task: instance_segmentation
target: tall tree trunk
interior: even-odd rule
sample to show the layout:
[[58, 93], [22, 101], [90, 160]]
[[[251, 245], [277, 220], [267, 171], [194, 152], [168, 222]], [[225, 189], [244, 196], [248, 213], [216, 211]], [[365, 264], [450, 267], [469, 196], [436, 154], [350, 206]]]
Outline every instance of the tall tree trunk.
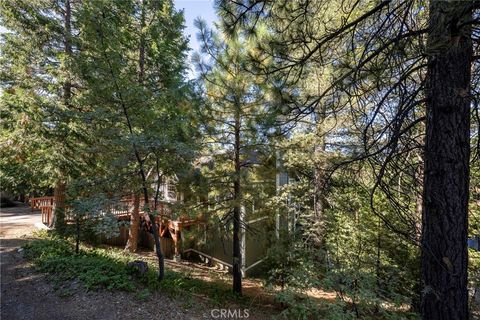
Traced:
[[235, 136], [234, 165], [235, 169], [234, 180], [234, 193], [233, 230], [233, 292], [242, 295], [242, 276], [241, 265], [242, 261], [240, 237], [241, 221], [241, 208], [242, 204], [241, 187], [241, 174], [240, 151], [240, 129], [241, 127], [239, 109], [235, 116]]
[[424, 211], [422, 233], [422, 269], [423, 291], [421, 311], [423, 319], [433, 320], [438, 319], [463, 320], [468, 319], [467, 271], [467, 232], [469, 185], [469, 165], [470, 151], [469, 146], [470, 124], [470, 88], [472, 53], [471, 28], [467, 22], [472, 20], [472, 2], [430, 1], [429, 58], [427, 75], [426, 130], [424, 192]]
[[[137, 147], [134, 142], [133, 146], [136, 158], [139, 166], [145, 205], [146, 210], [148, 210], [148, 217], [151, 223], [152, 231], [155, 243], [155, 250], [159, 265], [158, 281], [162, 281], [164, 277], [164, 256], [161, 248], [159, 230], [156, 223], [156, 218], [153, 214], [153, 211], [157, 208], [151, 208], [150, 206], [147, 181], [143, 160], [141, 158]], [[139, 77], [138, 81], [141, 86], [144, 84], [145, 68], [145, 37], [144, 33], [145, 23], [145, 2], [141, 1], [141, 11], [139, 53]], [[133, 132], [129, 116], [126, 108], [124, 106], [124, 112], [127, 119], [128, 126], [131, 134], [133, 134]], [[159, 223], [162, 224], [161, 217], [159, 218]]]
[[[164, 279], [164, 256], [161, 248], [159, 230], [156, 223], [155, 219], [156, 217], [152, 214], [153, 210], [150, 208], [149, 201], [148, 191], [146, 178], [144, 169], [143, 168], [143, 162], [139, 161], [141, 174], [142, 178], [145, 207], [148, 212], [148, 217], [150, 221], [155, 244], [155, 252], [157, 256], [159, 267], [158, 280], [161, 281]], [[141, 159], [138, 156], [137, 159]], [[137, 156], [139, 154], [136, 152]], [[161, 225], [161, 219], [160, 222]]]
[[[72, 55], [71, 32], [71, 5], [70, 0], [65, 0], [65, 7], [64, 30], [64, 47], [65, 55], [70, 59]], [[72, 86], [70, 77], [68, 73], [64, 73], [65, 79], [63, 86], [64, 102], [65, 106], [69, 106], [71, 102], [71, 94]]]
[[131, 252], [136, 252], [138, 248], [138, 242], [140, 222], [140, 198], [138, 194], [134, 192], [133, 199], [133, 209], [130, 215], [130, 223], [128, 240], [126, 244], [125, 249]]
[[324, 214], [326, 201], [325, 200], [325, 182], [326, 166], [325, 159], [326, 141], [325, 137], [326, 131], [324, 127], [325, 125], [325, 118], [326, 108], [325, 104], [321, 104], [320, 109], [316, 114], [316, 131], [317, 139], [314, 148], [315, 155], [314, 188], [315, 193], [314, 210], [314, 219], [313, 224], [314, 228], [313, 233], [313, 245], [318, 248], [322, 247], [325, 234], [325, 219]]
[[62, 181], [58, 181], [55, 186], [54, 191], [54, 213], [53, 211], [54, 217], [54, 226], [57, 232], [61, 235], [65, 234], [66, 223], [65, 218], [65, 213], [66, 191], [66, 183]]
[[[66, 225], [65, 218], [65, 192], [66, 186], [64, 181], [57, 181], [54, 191], [54, 225], [59, 234], [64, 234]], [[70, 0], [66, 0], [65, 3], [64, 28], [64, 34], [63, 38], [64, 44], [64, 52], [67, 57], [71, 57], [72, 53], [71, 36], [71, 5]], [[63, 84], [63, 103], [67, 108], [71, 102], [71, 93], [72, 87], [70, 77], [66, 71], [64, 71], [65, 80]]]
[[[314, 189], [315, 193], [314, 206], [314, 215], [312, 223], [313, 227], [314, 227], [312, 241], [313, 239], [313, 245], [317, 248], [321, 248], [325, 234], [325, 220], [324, 216], [325, 204], [325, 172], [324, 163], [322, 163], [322, 160], [317, 160], [315, 165], [316, 167], [314, 173]], [[320, 142], [319, 144], [315, 146], [315, 151], [316, 155], [322, 155], [325, 150], [325, 144]]]

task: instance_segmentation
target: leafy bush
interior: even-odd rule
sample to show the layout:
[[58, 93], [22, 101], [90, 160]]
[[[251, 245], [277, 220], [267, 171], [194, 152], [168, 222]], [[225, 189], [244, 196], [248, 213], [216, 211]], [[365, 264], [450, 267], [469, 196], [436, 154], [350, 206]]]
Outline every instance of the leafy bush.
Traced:
[[39, 270], [48, 274], [50, 279], [57, 283], [75, 279], [79, 280], [84, 284], [87, 289], [105, 288], [132, 291], [135, 286], [134, 282], [129, 276], [125, 261], [107, 254], [105, 250], [98, 249], [94, 250], [82, 250], [79, 254], [75, 254], [75, 248], [71, 243], [57, 237], [43, 234], [41, 238], [28, 243], [24, 247], [25, 256], [28, 260], [32, 261]]
[[147, 299], [151, 291], [160, 290], [172, 295], [181, 295], [183, 299], [192, 299], [194, 295], [207, 296], [211, 304], [222, 305], [229, 301], [246, 305], [246, 299], [235, 295], [228, 284], [214, 282], [214, 283], [192, 278], [187, 274], [167, 270], [163, 281], [158, 283], [156, 265], [152, 263], [144, 276], [138, 279], [130, 275], [130, 270], [127, 263], [139, 258], [138, 256], [130, 255], [119, 249], [113, 248], [95, 248], [82, 246], [79, 254], [75, 254], [75, 244], [53, 234], [45, 232], [37, 232], [37, 238], [24, 246], [24, 257], [33, 263], [38, 270], [47, 274], [48, 279], [56, 285], [75, 280], [79, 281], [89, 290], [104, 288], [110, 290], [136, 291], [138, 299], [143, 300]]
[[299, 295], [297, 291], [290, 289], [286, 289], [277, 294], [276, 300], [282, 304], [285, 308], [281, 314], [281, 317], [288, 319], [296, 319], [300, 320], [315, 319], [324, 319], [322, 313], [320, 313], [319, 305], [317, 303], [307, 296], [303, 296]]
[[60, 235], [73, 236], [78, 242], [85, 241], [95, 244], [99, 244], [100, 236], [111, 238], [119, 235], [119, 229], [120, 225], [115, 216], [110, 212], [110, 208], [116, 203], [113, 200], [109, 199], [103, 193], [99, 193], [88, 197], [84, 197], [70, 201], [71, 210], [68, 213], [75, 223], [67, 226], [66, 232]]
[[306, 288], [316, 287], [319, 283], [318, 264], [319, 257], [313, 258], [317, 253], [309, 249], [298, 235], [283, 232], [278, 241], [274, 242], [268, 250], [263, 266], [267, 272], [267, 276], [265, 280], [267, 287], [272, 287], [279, 286], [281, 290], [276, 293], [276, 301], [285, 308], [279, 317], [285, 319], [324, 319], [324, 315], [320, 311], [318, 303], [304, 294]]
[[294, 237], [300, 235], [290, 234], [285, 232], [269, 247], [264, 263], [264, 268], [267, 272], [266, 284], [269, 286], [275, 285], [280, 286], [283, 290], [287, 288], [293, 289], [297, 288], [303, 291], [304, 288], [315, 286], [319, 284], [318, 262], [320, 259], [318, 250], [310, 250], [301, 239]]

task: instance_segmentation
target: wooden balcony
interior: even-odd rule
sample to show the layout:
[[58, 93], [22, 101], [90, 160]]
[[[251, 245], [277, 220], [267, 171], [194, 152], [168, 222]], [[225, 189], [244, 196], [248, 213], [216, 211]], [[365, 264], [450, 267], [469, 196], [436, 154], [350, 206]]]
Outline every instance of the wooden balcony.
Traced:
[[[182, 230], [188, 229], [191, 226], [204, 223], [204, 220], [200, 218], [194, 219], [184, 217], [176, 220], [171, 219], [173, 213], [167, 203], [161, 202], [157, 204], [156, 210], [158, 214], [155, 219], [160, 237], [171, 238], [174, 244], [175, 255], [179, 254], [179, 242]], [[40, 197], [36, 198], [30, 198], [29, 203], [32, 211], [37, 209], [41, 210], [42, 216], [42, 223], [48, 226], [52, 226], [55, 205], [53, 197]], [[130, 221], [131, 213], [133, 209], [133, 199], [125, 198], [119, 201], [118, 204], [105, 208], [105, 213], [110, 212], [116, 217], [118, 221]], [[142, 210], [144, 207], [144, 203], [140, 202], [140, 209], [141, 227], [149, 229], [149, 219], [146, 213]], [[70, 224], [75, 222], [73, 216], [68, 212], [70, 208], [66, 206], [66, 222]], [[151, 206], [154, 206], [152, 201]]]

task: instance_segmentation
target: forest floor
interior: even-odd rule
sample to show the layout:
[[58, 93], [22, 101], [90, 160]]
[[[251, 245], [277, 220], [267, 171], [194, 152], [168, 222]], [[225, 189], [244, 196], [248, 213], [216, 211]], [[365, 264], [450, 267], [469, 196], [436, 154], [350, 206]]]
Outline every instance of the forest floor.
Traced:
[[[33, 212], [25, 205], [11, 208], [1, 208], [0, 213], [0, 238], [1, 304], [0, 318], [7, 320], [33, 319], [38, 320], [115, 319], [218, 319], [219, 309], [238, 310], [249, 310], [248, 320], [269, 319], [281, 313], [283, 308], [275, 299], [275, 293], [264, 288], [261, 279], [247, 278], [243, 280], [243, 290], [244, 296], [239, 303], [225, 297], [223, 293], [230, 293], [231, 277], [227, 272], [216, 269], [205, 264], [186, 261], [176, 262], [172, 260], [166, 260], [166, 270], [179, 275], [184, 275], [186, 279], [193, 279], [200, 285], [196, 290], [174, 295], [169, 292], [160, 290], [130, 292], [104, 289], [86, 290], [82, 283], [76, 280], [68, 281], [60, 286], [48, 280], [47, 275], [37, 272], [31, 263], [24, 259], [21, 247], [36, 237], [32, 233], [41, 223], [41, 214], [37, 211]], [[317, 289], [304, 290], [304, 294], [320, 303], [335, 303], [336, 293]], [[155, 266], [156, 258], [152, 251], [143, 250], [133, 255]], [[123, 254], [122, 249], [102, 245], [105, 249]], [[203, 288], [211, 288], [204, 292]], [[214, 293], [213, 297], [207, 294]]]
[[[54, 285], [47, 281], [45, 275], [36, 272], [31, 264], [22, 257], [21, 246], [32, 239], [31, 231], [35, 230], [35, 225], [40, 223], [41, 217], [39, 211], [31, 212], [27, 206], [19, 206], [11, 208], [1, 208], [0, 213], [1, 226], [0, 232], [1, 290], [1, 319], [9, 320], [32, 319], [38, 320], [113, 319], [212, 319], [212, 307], [204, 298], [200, 297], [195, 301], [182, 297], [173, 297], [165, 293], [157, 291], [150, 294], [145, 298], [139, 299], [138, 294], [130, 292], [101, 290], [87, 291], [79, 283], [74, 281], [68, 285], [68, 290], [57, 290]], [[268, 318], [264, 310], [252, 309], [249, 319], [263, 319]], [[167, 267], [180, 268], [180, 264], [168, 262]], [[240, 307], [229, 305], [220, 308], [236, 309]]]
[[[213, 283], [218, 286], [231, 286], [231, 275], [226, 271], [220, 270], [215, 267], [211, 267], [204, 263], [198, 262], [191, 262], [184, 260], [180, 262], [176, 262], [172, 260], [166, 260], [167, 269], [186, 274], [193, 278], [202, 280], [206, 282]], [[260, 305], [264, 308], [273, 310], [278, 309], [278, 304], [275, 300], [275, 292], [271, 290], [266, 290], [261, 279], [253, 278], [244, 278], [242, 281], [242, 294], [248, 299], [252, 305]], [[318, 302], [327, 301], [334, 302], [336, 298], [336, 293], [313, 288], [305, 289], [303, 293]], [[154, 252], [145, 250], [137, 253], [144, 260], [149, 260], [156, 264], [157, 259]]]

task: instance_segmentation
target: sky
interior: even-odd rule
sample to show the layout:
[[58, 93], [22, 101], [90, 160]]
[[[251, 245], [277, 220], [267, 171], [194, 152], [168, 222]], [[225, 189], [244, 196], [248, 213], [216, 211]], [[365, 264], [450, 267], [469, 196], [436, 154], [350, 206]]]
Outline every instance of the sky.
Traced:
[[185, 32], [190, 38], [190, 47], [194, 50], [198, 50], [199, 46], [198, 42], [196, 38], [197, 30], [194, 26], [194, 20], [199, 17], [206, 21], [209, 26], [212, 26], [212, 23], [218, 19], [213, 8], [214, 2], [213, 0], [174, 0], [175, 6], [178, 10], [184, 9], [185, 23], [186, 27]]
[[[198, 17], [200, 17], [207, 22], [207, 25], [211, 27], [213, 22], [217, 20], [217, 17], [213, 8], [214, 2], [213, 0], [174, 0], [175, 7], [180, 10], [184, 9], [185, 23], [186, 28], [184, 32], [190, 40], [189, 45], [192, 50], [190, 51], [190, 55], [194, 52], [199, 50], [199, 43], [196, 35], [198, 31], [194, 26], [194, 20]], [[195, 75], [192, 69], [187, 76], [191, 78]]]

